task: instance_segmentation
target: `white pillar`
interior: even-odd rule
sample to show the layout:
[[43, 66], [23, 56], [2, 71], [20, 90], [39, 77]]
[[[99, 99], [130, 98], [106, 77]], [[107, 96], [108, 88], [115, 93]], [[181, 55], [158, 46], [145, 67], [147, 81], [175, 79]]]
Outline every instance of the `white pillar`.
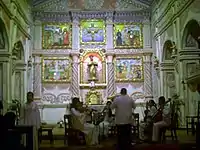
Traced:
[[41, 43], [42, 39], [42, 25], [40, 21], [35, 21], [37, 22], [33, 22], [35, 23], [34, 26], [34, 34], [33, 38], [34, 44], [34, 49], [38, 50], [42, 49], [42, 41]]
[[41, 58], [39, 56], [35, 56], [34, 65], [34, 78], [33, 85], [34, 83], [33, 88], [33, 90], [35, 99], [40, 100], [42, 95], [41, 94], [41, 89], [42, 91], [41, 84]]
[[80, 45], [79, 42], [80, 44], [79, 33], [79, 29], [80, 31], [79, 26], [79, 19], [78, 14], [74, 14], [76, 13], [72, 14], [73, 18], [72, 29], [72, 34], [73, 32], [72, 37], [72, 50], [79, 50]]
[[152, 55], [151, 53], [149, 54], [144, 54], [144, 91], [146, 100], [148, 100], [152, 98], [153, 98], [153, 94], [152, 83]]
[[109, 97], [116, 93], [115, 78], [114, 66], [113, 59], [113, 54], [107, 54], [107, 96]]
[[79, 89], [79, 67], [78, 69], [79, 63], [79, 54], [78, 52], [76, 53], [71, 54], [73, 62], [72, 63], [72, 78], [71, 87], [72, 97], [79, 97], [80, 94]]
[[144, 24], [143, 29], [143, 41], [144, 49], [152, 48], [151, 47], [151, 35], [150, 28], [150, 24]]
[[106, 43], [107, 41], [106, 46], [107, 46], [106, 48], [109, 52], [109, 50], [113, 50], [114, 46], [113, 45], [113, 12], [107, 12], [106, 25]]

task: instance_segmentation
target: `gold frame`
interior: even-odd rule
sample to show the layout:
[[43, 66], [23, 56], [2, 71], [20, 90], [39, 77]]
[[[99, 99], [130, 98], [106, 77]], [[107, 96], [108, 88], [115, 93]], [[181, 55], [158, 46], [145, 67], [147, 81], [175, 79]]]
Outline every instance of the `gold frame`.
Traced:
[[[42, 66], [41, 70], [42, 68], [42, 76], [41, 77], [42, 83], [70, 83], [72, 79], [72, 59], [69, 57], [42, 57], [42, 62], [41, 60], [42, 64], [41, 68]], [[68, 79], [64, 80], [59, 80], [61, 81], [55, 80], [57, 81], [51, 80], [45, 80], [44, 77], [44, 61], [47, 60], [67, 60], [65, 59], [69, 60], [70, 63], [69, 68], [69, 73], [70, 75]]]
[[[102, 19], [82, 19], [80, 22], [80, 32], [79, 30], [80, 34], [79, 38], [80, 37], [79, 39], [80, 41], [80, 45], [93, 45], [97, 44], [102, 45], [106, 45], [106, 25], [104, 20]], [[102, 42], [82, 42], [82, 29], [83, 29], [81, 25], [81, 22], [87, 22], [88, 20], [88, 22], [92, 20], [98, 20], [103, 22], [104, 24], [103, 31], [104, 29], [104, 41]]]
[[[72, 24], [70, 23], [43, 23], [42, 26], [42, 49], [71, 49], [72, 47]], [[45, 33], [44, 28], [45, 25], [59, 25], [57, 26], [62, 25], [66, 25], [71, 27], [69, 27], [71, 32], [70, 42], [69, 46], [52, 46], [49, 48], [45, 48], [44, 45], [44, 39], [45, 41], [44, 36], [44, 31]]]
[[[131, 57], [127, 56], [123, 55], [125, 56], [118, 56], [114, 58], [114, 63], [115, 77], [115, 81], [118, 82], [143, 82], [144, 80], [144, 60], [143, 56], [129, 56]], [[117, 59], [142, 59], [141, 72], [142, 70], [142, 78], [140, 79], [134, 79], [130, 80], [128, 79], [119, 79], [115, 76], [117, 76], [116, 65], [116, 63]]]
[[86, 55], [90, 53], [97, 53], [101, 56], [102, 60], [102, 75], [103, 81], [99, 82], [101, 81], [94, 82], [97, 84], [106, 84], [106, 59], [105, 55], [102, 51], [98, 50], [87, 50], [83, 52], [80, 57], [80, 84], [89, 84], [89, 81], [85, 82], [83, 80], [83, 62]]
[[[85, 98], [86, 100], [86, 104], [89, 105], [97, 105], [101, 104], [101, 102], [102, 94], [98, 91], [93, 88], [89, 90], [86, 94]], [[98, 99], [97, 103], [93, 104], [95, 103], [90, 103], [89, 100], [91, 95], [92, 95], [95, 94], [96, 95]]]
[[[143, 43], [144, 45], [143, 40], [143, 24], [141, 23], [118, 23], [114, 24], [113, 36], [115, 37], [113, 37], [114, 41], [113, 42], [115, 50], [116, 49], [142, 49], [144, 47]], [[131, 25], [129, 26], [134, 25], [138, 25], [139, 26], [141, 31], [140, 40], [140, 44], [141, 46], [137, 48], [136, 48], [132, 46], [116, 46], [116, 25]]]

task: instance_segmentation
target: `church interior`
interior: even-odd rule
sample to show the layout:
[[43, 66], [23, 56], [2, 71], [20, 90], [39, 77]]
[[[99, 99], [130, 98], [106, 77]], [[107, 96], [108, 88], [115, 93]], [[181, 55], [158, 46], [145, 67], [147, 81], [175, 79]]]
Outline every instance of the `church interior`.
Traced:
[[[145, 115], [146, 104], [149, 100], [153, 100], [157, 103], [160, 96], [170, 99], [174, 103], [178, 117], [177, 130], [180, 141], [185, 142], [195, 143], [196, 136], [200, 135], [197, 131], [196, 123], [198, 125], [200, 110], [200, 0], [194, 0], [77, 0], [0, 0], [0, 99], [3, 104], [3, 113], [6, 113], [14, 102], [22, 105], [26, 103], [27, 99], [27, 92], [31, 91], [34, 95], [34, 100], [39, 108], [43, 129], [41, 137], [42, 141], [39, 145], [41, 150], [59, 147], [68, 149], [64, 142], [65, 136], [65, 124], [64, 116], [70, 113], [70, 106], [73, 97], [78, 97], [82, 103], [92, 109], [98, 110], [102, 110], [108, 101], [111, 101], [113, 97], [119, 94], [122, 88], [126, 88], [129, 96], [135, 101], [136, 106], [134, 113], [139, 114], [139, 121], [143, 120]], [[100, 143], [108, 143], [109, 140], [102, 138]]]

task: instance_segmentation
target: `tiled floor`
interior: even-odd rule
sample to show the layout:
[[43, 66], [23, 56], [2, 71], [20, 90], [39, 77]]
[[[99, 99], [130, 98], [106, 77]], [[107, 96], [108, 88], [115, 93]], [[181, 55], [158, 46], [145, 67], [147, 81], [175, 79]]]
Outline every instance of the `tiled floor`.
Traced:
[[[43, 148], [48, 147], [57, 147], [55, 148], [61, 147], [65, 147], [63, 137], [64, 139], [64, 128], [60, 128], [56, 127], [55, 129], [54, 127], [53, 134], [55, 139], [53, 144], [50, 144], [50, 141], [47, 140], [43, 140], [40, 146], [41, 147]], [[195, 143], [195, 136], [189, 135], [187, 135], [185, 130], [179, 130], [177, 134], [178, 134], [178, 139], [179, 141], [177, 142], [182, 143]], [[106, 139], [101, 141], [100, 145], [104, 147], [112, 147], [115, 143], [115, 139], [113, 138], [109, 139]], [[172, 142], [169, 138], [167, 142], [170, 143]], [[81, 147], [73, 147], [76, 149], [83, 148]]]

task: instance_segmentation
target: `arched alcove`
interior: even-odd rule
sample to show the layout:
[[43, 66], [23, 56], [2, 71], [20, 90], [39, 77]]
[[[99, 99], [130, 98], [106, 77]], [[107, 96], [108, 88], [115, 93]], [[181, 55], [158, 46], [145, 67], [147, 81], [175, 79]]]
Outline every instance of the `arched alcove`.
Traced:
[[6, 30], [5, 25], [2, 19], [0, 17], [0, 50], [8, 50], [8, 38]]
[[194, 20], [190, 20], [186, 25], [183, 33], [183, 37], [182, 41], [183, 45], [183, 49], [185, 47], [195, 47], [200, 48], [200, 26], [198, 22], [199, 21]]
[[166, 60], [172, 60], [171, 55], [172, 57], [172, 50], [173, 44], [171, 40], [166, 40], [168, 41], [165, 41], [163, 48], [162, 61], [164, 62]]

